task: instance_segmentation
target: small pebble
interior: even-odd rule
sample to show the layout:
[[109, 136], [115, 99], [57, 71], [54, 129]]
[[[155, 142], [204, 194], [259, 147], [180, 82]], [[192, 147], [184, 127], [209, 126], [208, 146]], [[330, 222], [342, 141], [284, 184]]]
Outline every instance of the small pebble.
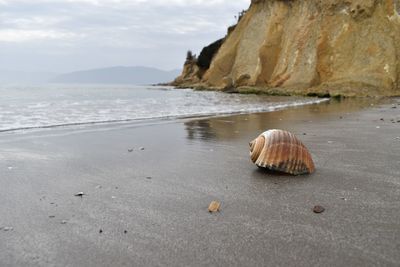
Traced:
[[376, 126], [377, 130], [378, 129], [382, 128], [380, 126]]
[[12, 170], [13, 168], [14, 167], [10, 166], [9, 165], [8, 170]]
[[113, 199], [116, 199], [116, 197], [114, 196], [110, 197]]
[[211, 213], [215, 212], [219, 212], [220, 210], [220, 203], [216, 201], [212, 201], [209, 206], [208, 209], [209, 212]]
[[325, 210], [325, 208], [321, 206], [318, 205], [313, 208], [313, 212], [318, 214], [324, 212]]
[[103, 231], [101, 228], [99, 231], [100, 234], [104, 232]]
[[61, 223], [62, 224], [67, 224], [67, 221], [66, 220], [62, 220]]
[[85, 194], [86, 196], [86, 194], [82, 192], [77, 192], [79, 193], [74, 194], [74, 196], [81, 197], [83, 197]]
[[127, 230], [124, 230], [124, 234], [127, 234]]
[[50, 215], [49, 218], [55, 218], [55, 216], [54, 215]]
[[129, 153], [133, 152], [133, 149], [128, 149], [128, 152], [131, 152]]
[[341, 117], [340, 115], [340, 119], [343, 119], [342, 115]]
[[146, 179], [151, 180], [153, 178], [149, 176], [147, 177], [146, 178]]
[[382, 121], [384, 121], [384, 118], [379, 119]]
[[344, 197], [341, 197], [342, 200], [346, 201], [348, 200]]
[[0, 230], [2, 230], [6, 232], [11, 231], [13, 231], [13, 227], [4, 227], [0, 228]]
[[146, 149], [144, 147], [140, 147], [141, 152], [142, 151]]

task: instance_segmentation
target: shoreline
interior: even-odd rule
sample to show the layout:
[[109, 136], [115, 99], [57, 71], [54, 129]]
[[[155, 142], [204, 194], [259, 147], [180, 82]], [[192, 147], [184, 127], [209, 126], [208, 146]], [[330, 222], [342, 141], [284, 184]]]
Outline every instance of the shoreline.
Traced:
[[105, 125], [137, 123], [141, 123], [163, 121], [175, 121], [187, 119], [199, 119], [232, 116], [238, 115], [253, 114], [271, 112], [287, 109], [310, 105], [320, 104], [321, 103], [331, 101], [327, 98], [314, 98], [314, 100], [307, 101], [299, 103], [295, 102], [288, 104], [282, 104], [277, 106], [273, 106], [260, 110], [229, 112], [210, 113], [198, 114], [176, 115], [155, 117], [143, 118], [121, 119], [110, 120], [102, 121], [93, 121], [83, 122], [69, 123], [49, 125], [35, 126], [30, 126], [17, 128], [5, 129], [0, 129], [0, 133], [10, 133], [24, 131], [33, 131], [38, 130], [59, 128], [63, 128], [67, 129], [71, 127], [87, 127], [101, 125]]
[[296, 96], [307, 97], [330, 98], [334, 99], [349, 98], [395, 98], [400, 97], [400, 92], [393, 91], [384, 94], [376, 87], [366, 84], [357, 84], [357, 83], [330, 85], [320, 86], [308, 88], [292, 86], [293, 87], [269, 87], [249, 86], [227, 87], [228, 88], [220, 87], [213, 87], [203, 83], [175, 83], [163, 84], [165, 85], [172, 86], [177, 89], [192, 89], [196, 91], [216, 91], [229, 93], [262, 95], [275, 96]]
[[[400, 125], [400, 99], [389, 99], [389, 103], [379, 104], [368, 99], [354, 101], [349, 99], [264, 113], [194, 119], [173, 120], [167, 123], [114, 125], [93, 127], [85, 129], [58, 129], [19, 134], [4, 134], [0, 143], [0, 165], [2, 185], [0, 189], [0, 265], [9, 266], [77, 265], [84, 266], [121, 266], [125, 265], [146, 266], [262, 265], [285, 266], [301, 265], [308, 266], [332, 265], [371, 266], [381, 265], [394, 266], [400, 261], [398, 252], [400, 236]], [[264, 130], [273, 128], [287, 129], [297, 135], [311, 152], [317, 169], [314, 175], [296, 177], [262, 172], [250, 162], [248, 142]], [[214, 200], [221, 202], [221, 212], [211, 215], [206, 208]], [[326, 210], [321, 214], [314, 214], [312, 210], [315, 205], [322, 205]], [[73, 196], [78, 192], [85, 192], [83, 197]]]

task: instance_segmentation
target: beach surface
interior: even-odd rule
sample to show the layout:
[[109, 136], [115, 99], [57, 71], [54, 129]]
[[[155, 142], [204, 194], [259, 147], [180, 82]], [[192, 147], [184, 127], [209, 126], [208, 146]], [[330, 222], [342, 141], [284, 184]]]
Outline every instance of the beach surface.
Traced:
[[[59, 128], [37, 131], [1, 133], [0, 139], [0, 266], [400, 266], [400, 99], [393, 99], [387, 103], [379, 104], [372, 100], [335, 102], [299, 107], [275, 112], [224, 117], [165, 121], [155, 121], [73, 128]], [[289, 130], [297, 135], [309, 149], [315, 161], [316, 170], [315, 174], [296, 177], [262, 171], [250, 162], [248, 143], [262, 132], [274, 128]], [[220, 212], [208, 213], [210, 201], [220, 201]], [[315, 205], [322, 205], [326, 210], [319, 215], [312, 211]]]

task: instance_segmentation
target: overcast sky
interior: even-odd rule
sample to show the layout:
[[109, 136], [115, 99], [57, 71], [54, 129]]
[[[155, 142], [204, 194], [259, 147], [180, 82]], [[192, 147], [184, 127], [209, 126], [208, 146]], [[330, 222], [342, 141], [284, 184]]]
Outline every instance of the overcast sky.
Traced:
[[249, 6], [250, 0], [0, 0], [0, 69], [32, 71], [41, 71], [64, 72], [117, 65], [124, 66], [133, 66], [137, 65], [157, 67], [163, 69], [170, 69], [181, 68], [185, 58], [186, 51], [191, 48], [196, 54], [206, 45], [225, 35], [227, 27], [235, 22], [234, 16], [241, 10]]

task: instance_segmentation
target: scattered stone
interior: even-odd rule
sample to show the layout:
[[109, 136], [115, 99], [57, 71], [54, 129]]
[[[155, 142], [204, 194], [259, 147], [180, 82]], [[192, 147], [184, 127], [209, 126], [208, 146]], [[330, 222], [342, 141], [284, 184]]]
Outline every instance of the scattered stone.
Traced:
[[147, 176], [146, 179], [151, 180], [152, 178], [153, 177]]
[[101, 189], [103, 187], [101, 185], [97, 185], [96, 188], [97, 189]]
[[118, 189], [118, 187], [115, 187], [115, 189]]
[[341, 197], [342, 200], [346, 201], [348, 200], [344, 197]]
[[306, 134], [308, 133], [303, 133], [304, 136], [308, 135]]
[[112, 199], [116, 199], [116, 196], [111, 196]]
[[127, 234], [127, 230], [124, 230], [124, 234]]
[[133, 147], [132, 149], [128, 149], [129, 154], [130, 153], [134, 151]]
[[53, 205], [56, 203], [52, 202], [49, 204]]
[[104, 232], [103, 231], [101, 228], [99, 231], [100, 234]]
[[380, 126], [376, 126], [377, 130], [378, 129], [382, 128]]
[[9, 231], [13, 231], [13, 227], [0, 227], [0, 230], [7, 232]]
[[341, 117], [340, 115], [340, 119], [343, 119], [342, 115]]
[[396, 106], [392, 106], [392, 109], [396, 109], [397, 107]]
[[12, 170], [14, 168], [12, 166], [8, 166], [8, 170]]
[[138, 148], [142, 151], [146, 149], [143, 147]]
[[328, 144], [333, 144], [333, 141], [328, 141]]
[[394, 139], [399, 140], [400, 140], [400, 137], [397, 137]]
[[384, 118], [379, 119], [382, 121], [384, 121]]
[[61, 223], [62, 224], [67, 224], [67, 221], [66, 220], [62, 220]]
[[83, 192], [79, 192], [77, 193], [73, 196], [80, 197], [84, 197], [82, 196], [87, 195]]
[[325, 208], [321, 206], [318, 205], [313, 208], [313, 212], [319, 214], [324, 212], [325, 210]]
[[211, 213], [215, 212], [219, 212], [220, 208], [220, 203], [216, 201], [212, 201], [209, 206], [208, 209], [209, 212]]
[[50, 215], [49, 218], [55, 218], [55, 216], [54, 215]]

